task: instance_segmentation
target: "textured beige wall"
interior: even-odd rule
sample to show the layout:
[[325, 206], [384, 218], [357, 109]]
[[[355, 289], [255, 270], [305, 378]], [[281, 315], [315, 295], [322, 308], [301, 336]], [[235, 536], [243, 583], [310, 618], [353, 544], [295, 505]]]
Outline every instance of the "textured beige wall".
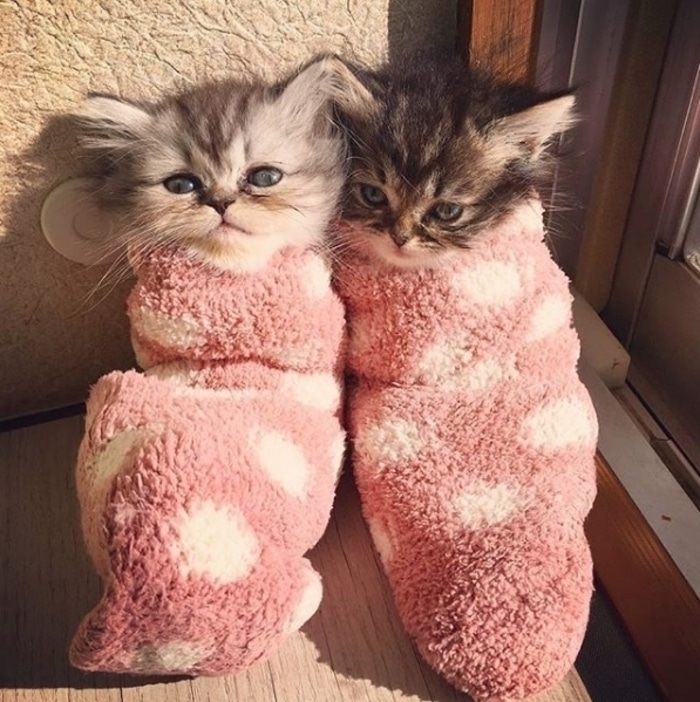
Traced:
[[379, 61], [389, 53], [419, 47], [450, 51], [454, 42], [455, 0], [287, 0], [199, 0], [192, 2], [153, 0], [0, 0], [0, 331], [0, 419], [83, 400], [89, 385], [108, 369], [129, 367], [132, 361], [123, 306], [130, 281], [104, 286], [91, 295], [105, 272], [105, 267], [86, 268], [63, 259], [46, 245], [39, 230], [39, 210], [44, 197], [54, 186], [76, 174], [78, 167], [71, 155], [71, 134], [51, 117], [76, 105], [89, 89], [132, 97], [153, 97], [173, 86], [233, 74], [279, 75], [312, 53], [330, 49], [370, 62]]

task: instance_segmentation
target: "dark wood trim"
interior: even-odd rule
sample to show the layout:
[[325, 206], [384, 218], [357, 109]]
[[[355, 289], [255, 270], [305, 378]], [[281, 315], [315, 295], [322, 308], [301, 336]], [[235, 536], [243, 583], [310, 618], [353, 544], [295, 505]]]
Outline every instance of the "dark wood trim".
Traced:
[[0, 420], [0, 433], [18, 430], [27, 427], [54, 421], [86, 413], [85, 412], [85, 403], [76, 403], [76, 404], [59, 407], [27, 415]]
[[692, 204], [691, 187], [700, 154], [700, 91], [697, 81], [697, 67], [700, 60], [700, 44], [697, 39], [700, 28], [700, 4], [694, 0], [680, 0], [677, 6], [654, 106], [623, 235], [609, 300], [603, 312], [603, 319], [624, 345], [629, 346], [634, 336], [640, 306], [645, 293], [655, 253], [673, 244], [676, 236], [686, 225], [685, 219]]
[[640, 656], [665, 698], [670, 702], [694, 702], [700, 696], [700, 601], [620, 482], [600, 454], [597, 458], [598, 495], [586, 525], [586, 531], [592, 550], [596, 574], [604, 590], [628, 632]]
[[510, 82], [530, 83], [534, 81], [541, 11], [541, 2], [537, 0], [502, 0], [495, 2], [488, 0], [459, 0], [458, 5], [458, 53], [471, 62], [478, 63], [486, 66], [499, 77]]
[[575, 280], [576, 287], [597, 311], [602, 310], [608, 302], [641, 159], [677, 4], [675, 0], [660, 3], [656, 0], [642, 0], [629, 15], [612, 97], [602, 150], [603, 158], [595, 180], [578, 259]]
[[[620, 482], [602, 457], [597, 457], [599, 492], [586, 527], [593, 554], [597, 578], [631, 638], [641, 659], [668, 702], [693, 702], [700, 697], [700, 601]], [[617, 99], [608, 136], [610, 158], [600, 176], [595, 195], [611, 222], [594, 219], [589, 226], [593, 231], [583, 253], [583, 270], [579, 277], [587, 292], [599, 307], [607, 299], [610, 272], [605, 266], [618, 251], [620, 232], [610, 230], [622, 226], [641, 152], [639, 141], [644, 132], [673, 12], [672, 3], [660, 10], [657, 3], [644, 2], [644, 11], [634, 19], [627, 43], [627, 54], [618, 74], [631, 83]], [[458, 52], [468, 60], [485, 64], [502, 78], [530, 82], [534, 80], [541, 3], [527, 0], [505, 0], [498, 2], [483, 0], [462, 0], [458, 5]], [[637, 110], [631, 128], [625, 110]], [[653, 15], [662, 21], [659, 27], [649, 18]], [[654, 60], [642, 61], [651, 50]], [[602, 255], [605, 264], [595, 268]]]

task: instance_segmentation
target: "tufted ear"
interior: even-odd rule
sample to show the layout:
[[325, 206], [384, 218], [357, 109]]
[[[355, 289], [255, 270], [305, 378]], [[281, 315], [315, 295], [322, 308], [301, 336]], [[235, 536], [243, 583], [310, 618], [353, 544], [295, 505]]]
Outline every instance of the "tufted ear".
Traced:
[[127, 147], [142, 138], [146, 132], [153, 118], [147, 110], [140, 106], [115, 97], [100, 95], [90, 95], [74, 114], [77, 120], [78, 130], [81, 141], [87, 147], [107, 151]]
[[334, 56], [328, 70], [332, 71], [333, 78], [331, 89], [331, 96], [336, 107], [343, 113], [353, 116], [368, 115], [376, 111], [379, 103], [371, 88], [379, 89], [379, 85], [369, 73]]
[[314, 59], [308, 63], [285, 85], [279, 98], [280, 108], [293, 116], [302, 119], [313, 119], [314, 115], [324, 114], [329, 116], [334, 105], [347, 112], [368, 111], [375, 101], [371, 93], [355, 75], [345, 62], [333, 55], [324, 55]]
[[524, 150], [532, 160], [537, 160], [550, 140], [557, 134], [571, 127], [575, 121], [574, 111], [575, 97], [570, 94], [562, 96], [548, 99], [524, 110], [507, 116], [497, 121], [492, 127], [489, 134], [489, 138], [498, 140], [505, 151], [522, 154]]
[[296, 123], [313, 123], [319, 114], [329, 102], [329, 88], [330, 76], [326, 64], [326, 58], [321, 58], [307, 64], [282, 86], [282, 90], [277, 100], [277, 104], [282, 114]]

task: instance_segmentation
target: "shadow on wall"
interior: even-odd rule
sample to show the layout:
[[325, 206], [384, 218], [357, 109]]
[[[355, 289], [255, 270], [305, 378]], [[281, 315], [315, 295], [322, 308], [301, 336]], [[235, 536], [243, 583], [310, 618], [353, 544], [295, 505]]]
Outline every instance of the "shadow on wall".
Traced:
[[2, 245], [15, 245], [29, 236], [37, 240], [41, 239], [39, 230], [24, 231], [16, 224], [25, 222], [26, 214], [36, 209], [36, 202], [41, 203], [53, 186], [53, 174], [55, 163], [73, 160], [73, 154], [77, 147], [72, 131], [71, 121], [66, 115], [56, 115], [48, 119], [41, 131], [28, 148], [12, 156], [12, 162], [15, 172], [19, 173], [22, 188], [16, 196], [3, 204], [3, 215], [7, 224], [7, 232]]
[[[129, 343], [124, 310], [128, 286], [120, 285], [116, 270], [108, 274], [103, 264], [89, 268], [69, 261], [53, 251], [43, 237], [39, 224], [41, 207], [46, 197], [60, 182], [87, 173], [87, 166], [77, 159], [79, 152], [71, 117], [59, 114], [48, 118], [38, 134], [27, 148], [12, 155], [9, 161], [16, 176], [13, 194], [5, 200], [2, 211], [5, 234], [0, 240], [0, 298], [4, 300], [3, 319], [5, 324], [0, 342], [0, 365], [14, 370], [4, 379], [0, 402], [0, 418], [19, 416], [35, 409], [49, 409], [66, 404], [65, 398], [82, 399], [88, 386], [107, 370], [132, 366], [133, 356]], [[71, 358], [59, 352], [55, 331], [63, 326], [70, 329]], [[72, 373], [71, 363], [83, 368], [83, 374]], [[41, 387], [42, 396], [38, 402], [34, 382]], [[42, 330], [54, 329], [54, 333], [38, 333]]]
[[[0, 224], [0, 295], [3, 323], [0, 333], [0, 418], [17, 417], [77, 402], [85, 398], [88, 386], [107, 371], [134, 365], [123, 304], [130, 285], [127, 281], [111, 291], [113, 278], [101, 283], [105, 265], [89, 269], [61, 258], [42, 240], [38, 216], [45, 196], [58, 184], [76, 175], [75, 146], [64, 119], [49, 117], [76, 104], [84, 92], [91, 88], [138, 97], [160, 92], [176, 84], [265, 68], [265, 74], [285, 70], [306, 55], [328, 49], [357, 56], [357, 60], [375, 62], [387, 52], [393, 58], [415, 48], [438, 53], [453, 51], [457, 0], [384, 0], [375, 3], [353, 0], [239, 3], [216, 0], [191, 8], [195, 31], [184, 31], [181, 13], [168, 0], [153, 0], [145, 5], [134, 0], [110, 0], [93, 9], [102, 19], [96, 22], [91, 4], [71, 2], [74, 11], [54, 17], [49, 11], [32, 13], [25, 3], [10, 3], [5, 23], [12, 50], [0, 59], [18, 63], [16, 79], [0, 87], [0, 111], [4, 126], [0, 152], [9, 154], [2, 164], [4, 210]], [[216, 32], [210, 22], [214, 5], [220, 9]], [[45, 126], [37, 137], [43, 119]]]
[[[123, 367], [132, 358], [123, 306], [130, 285], [128, 281], [112, 291], [108, 284], [91, 296], [105, 272], [104, 266], [88, 270], [59, 256], [43, 241], [38, 223], [41, 204], [57, 184], [86, 170], [76, 163], [77, 148], [70, 118], [60, 115], [49, 118], [29, 147], [11, 157], [15, 176], [14, 192], [4, 199], [2, 215], [8, 235], [0, 240], [0, 299], [5, 301], [2, 312], [5, 329], [0, 340], [0, 365], [12, 370], [3, 381], [0, 416], [16, 415], [57, 405], [63, 404], [66, 398], [82, 398], [88, 385], [108, 370]], [[0, 687], [18, 688], [65, 687], [110, 687], [143, 684], [148, 680], [132, 681], [105, 676], [85, 676], [68, 668], [64, 651], [87, 604], [96, 602], [100, 588], [82, 549], [73, 481], [74, 449], [82, 434], [82, 422], [75, 420], [49, 458], [35, 461], [35, 470], [25, 471], [10, 461], [0, 475], [0, 497], [7, 497], [7, 523], [13, 528], [5, 533], [5, 569], [4, 632], [0, 638]], [[414, 50], [451, 53], [455, 43], [456, 0], [390, 0], [388, 8], [388, 54], [392, 59]], [[407, 682], [371, 665], [382, 657], [371, 651], [358, 663], [337, 666], [349, 676], [374, 678], [391, 689], [424, 689], [418, 678]], [[388, 598], [379, 578], [373, 582], [374, 606], [385, 618]], [[335, 604], [342, 603], [353, 580], [347, 578], [328, 591]], [[402, 638], [402, 655], [416, 660], [409, 644]], [[365, 541], [357, 541], [366, 559], [374, 558]], [[388, 630], [385, 643], [391, 647], [394, 638]], [[430, 683], [437, 690], [442, 683], [436, 680]], [[59, 330], [70, 339], [57, 338]]]
[[388, 58], [393, 61], [413, 52], [425, 52], [434, 55], [453, 55], [456, 41], [457, 0], [433, 0], [428, 3], [417, 0], [388, 0]]

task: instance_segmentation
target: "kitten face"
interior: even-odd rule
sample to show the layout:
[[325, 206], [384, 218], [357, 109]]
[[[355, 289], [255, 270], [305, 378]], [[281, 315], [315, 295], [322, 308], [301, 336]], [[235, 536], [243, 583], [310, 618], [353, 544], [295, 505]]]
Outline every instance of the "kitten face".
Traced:
[[343, 198], [343, 217], [359, 226], [352, 230], [352, 244], [383, 264], [402, 267], [435, 266], [468, 247], [471, 240], [530, 196], [543, 172], [543, 154], [548, 138], [567, 126], [574, 99], [569, 95], [542, 103], [525, 89], [499, 85], [484, 75], [470, 72], [460, 63], [392, 67], [373, 74], [356, 70], [346, 72], [346, 80], [354, 88], [336, 97], [338, 115], [348, 135], [350, 147], [350, 171]]
[[167, 242], [177, 242], [195, 254], [223, 268], [260, 269], [275, 252], [290, 246], [306, 247], [320, 242], [335, 208], [342, 183], [341, 144], [325, 114], [328, 97], [329, 67], [321, 60], [310, 65], [284, 86], [272, 87], [226, 82], [202, 87], [153, 106], [136, 105], [105, 97], [89, 98], [80, 116], [84, 143], [98, 154], [102, 189], [97, 193], [103, 206], [116, 214], [122, 236], [146, 249]]

